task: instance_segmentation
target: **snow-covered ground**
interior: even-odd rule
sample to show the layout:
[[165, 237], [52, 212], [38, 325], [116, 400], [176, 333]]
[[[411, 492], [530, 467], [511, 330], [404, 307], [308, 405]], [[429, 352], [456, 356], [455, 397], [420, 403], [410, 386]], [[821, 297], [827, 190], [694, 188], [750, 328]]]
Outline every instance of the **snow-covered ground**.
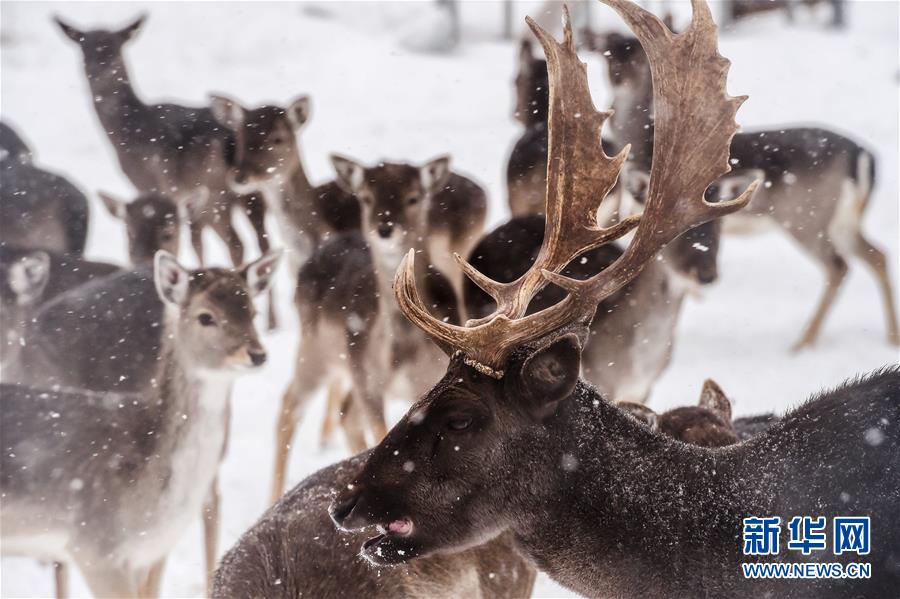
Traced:
[[[284, 103], [301, 93], [313, 96], [313, 118], [299, 138], [308, 170], [316, 182], [331, 176], [327, 153], [335, 151], [367, 161], [384, 157], [420, 161], [449, 151], [457, 168], [486, 184], [491, 198], [490, 224], [507, 218], [504, 177], [506, 154], [520, 130], [511, 118], [515, 45], [500, 39], [502, 3], [462, 2], [464, 40], [459, 50], [448, 56], [412, 54], [397, 41], [410, 32], [412, 15], [425, 19], [431, 6], [400, 3], [333, 3], [311, 6], [300, 3], [2, 3], [2, 115], [21, 130], [44, 166], [64, 172], [91, 195], [99, 188], [126, 196], [133, 194], [92, 111], [78, 49], [51, 24], [50, 15], [61, 14], [79, 26], [117, 26], [144, 10], [151, 18], [126, 52], [133, 80], [143, 97], [203, 104], [209, 91], [224, 92], [251, 104], [267, 101]], [[855, 263], [816, 348], [794, 356], [787, 351], [811, 313], [823, 285], [822, 272], [781, 234], [724, 240], [718, 283], [685, 307], [673, 363], [655, 389], [651, 404], [656, 409], [696, 402], [703, 378], [714, 377], [734, 399], [737, 415], [788, 408], [816, 391], [898, 359], [898, 351], [885, 343], [881, 301], [871, 275]], [[848, 31], [827, 30], [801, 13], [795, 26], [772, 14], [721, 36], [721, 52], [733, 61], [730, 92], [751, 95], [737, 117], [747, 127], [818, 122], [864, 142], [879, 155], [878, 184], [864, 223], [871, 238], [888, 251], [895, 275], [898, 255], [898, 2], [850, 2]], [[221, 472], [223, 511], [221, 550], [226, 550], [266, 507], [276, 410], [290, 372], [298, 334], [287, 273], [277, 282], [284, 327], [265, 339], [272, 359], [263, 372], [241, 379], [236, 388], [230, 450]], [[204, 592], [200, 523], [186, 532], [168, 561], [163, 596], [199, 596]], [[319, 450], [317, 433], [323, 406], [320, 398], [297, 436], [290, 469], [290, 483], [348, 454], [342, 444]], [[24, 558], [2, 558], [2, 597], [51, 596], [52, 570]], [[94, 200], [87, 256], [123, 261], [125, 230]], [[587, 55], [597, 106], [608, 104], [601, 58]], [[591, 6], [595, 27], [617, 26], [613, 12], [598, 4]], [[534, 596], [567, 596], [567, 592], [541, 576]], [[516, 2], [516, 27], [537, 2]], [[88, 591], [76, 573], [72, 592], [81, 597]], [[404, 404], [393, 401], [391, 415], [399, 418]], [[219, 244], [213, 257], [224, 264], [226, 252]]]

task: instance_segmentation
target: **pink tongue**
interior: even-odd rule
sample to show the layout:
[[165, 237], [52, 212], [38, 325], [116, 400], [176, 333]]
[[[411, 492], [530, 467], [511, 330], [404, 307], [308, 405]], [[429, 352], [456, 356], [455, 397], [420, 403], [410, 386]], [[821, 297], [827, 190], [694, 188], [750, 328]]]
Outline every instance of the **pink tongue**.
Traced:
[[391, 532], [399, 534], [407, 534], [411, 529], [411, 521], [404, 519], [400, 520], [395, 520], [389, 523], [388, 530]]

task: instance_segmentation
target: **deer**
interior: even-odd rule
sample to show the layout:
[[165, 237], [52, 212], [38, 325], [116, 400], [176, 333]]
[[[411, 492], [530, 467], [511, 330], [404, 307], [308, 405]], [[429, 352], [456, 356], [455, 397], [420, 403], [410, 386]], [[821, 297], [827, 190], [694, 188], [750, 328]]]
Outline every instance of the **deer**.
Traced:
[[[130, 202], [109, 193], [101, 191], [98, 194], [109, 214], [124, 223], [127, 235], [129, 259], [133, 265], [150, 263], [158, 250], [164, 250], [177, 256], [180, 244], [179, 235], [180, 218], [178, 205], [170, 197], [157, 193], [142, 193]], [[200, 194], [196, 194], [193, 201], [199, 201]]]
[[[234, 227], [232, 213], [236, 208], [245, 212], [256, 235], [260, 252], [265, 254], [270, 248], [265, 228], [265, 207], [261, 198], [253, 195], [239, 195], [232, 192], [227, 183], [227, 174], [234, 151], [234, 137], [228, 129], [219, 125], [209, 108], [195, 108], [174, 104], [146, 104], [135, 91], [123, 55], [123, 48], [140, 30], [147, 16], [142, 15], [121, 29], [82, 31], [56, 17], [55, 22], [65, 35], [79, 46], [83, 55], [85, 72], [97, 117], [115, 150], [121, 169], [140, 192], [168, 195], [187, 211], [192, 245], [201, 265], [205, 259], [202, 237], [203, 228], [210, 227], [226, 245], [233, 265], [242, 264], [244, 252], [243, 244]], [[205, 201], [189, 201], [198, 191], [204, 195]]]
[[0, 220], [4, 223], [0, 243], [5, 247], [47, 251], [62, 255], [77, 257], [83, 256], [87, 238], [89, 215], [87, 197], [73, 183], [63, 176], [41, 168], [34, 163], [32, 152], [16, 131], [7, 124], [2, 124], [0, 143], [0, 171], [4, 183], [0, 188]]
[[[298, 266], [311, 256], [311, 251], [332, 233], [360, 229], [360, 204], [349, 187], [338, 179], [313, 187], [304, 168], [296, 136], [309, 120], [311, 112], [311, 99], [307, 96], [300, 96], [285, 107], [267, 104], [256, 108], [247, 108], [234, 99], [214, 94], [211, 98], [212, 110], [219, 122], [234, 131], [237, 142], [236, 156], [231, 174], [232, 187], [242, 193], [262, 192], [273, 212], [279, 216], [283, 236], [296, 254], [295, 259]], [[484, 188], [468, 177], [451, 171], [443, 188], [436, 191], [431, 199], [427, 214], [427, 243], [432, 255], [440, 257], [434, 266], [448, 276], [461, 303], [463, 279], [449, 261], [439, 262], [452, 252], [468, 255], [483, 231], [487, 210], [487, 197]]]
[[157, 595], [165, 557], [201, 506], [214, 480], [226, 440], [230, 389], [236, 376], [260, 367], [267, 359], [255, 327], [252, 298], [266, 291], [279, 254], [270, 254], [237, 269], [207, 268], [190, 272], [171, 255], [161, 250], [155, 258], [153, 282], [166, 307], [162, 327], [163, 346], [154, 386], [139, 393], [97, 392], [68, 388], [54, 390], [7, 384], [0, 385], [0, 401], [4, 407], [0, 521], [5, 533], [4, 553], [29, 555], [77, 565], [95, 596], [137, 597]]
[[384, 394], [393, 382], [405, 381], [414, 392], [426, 389], [439, 375], [447, 361], [419, 330], [409, 324], [390, 301], [392, 274], [406, 250], [412, 248], [424, 258], [416, 275], [425, 289], [430, 303], [448, 320], [459, 322], [455, 292], [446, 277], [430, 263], [428, 237], [430, 206], [451, 176], [450, 161], [445, 155], [420, 165], [384, 162], [369, 168], [347, 157], [333, 155], [332, 160], [340, 186], [358, 199], [361, 211], [361, 231], [338, 234], [321, 245], [299, 271], [295, 303], [301, 321], [300, 342], [292, 378], [284, 394], [276, 426], [275, 458], [271, 497], [274, 503], [283, 493], [290, 447], [296, 427], [314, 393], [323, 385], [330, 387], [329, 411], [337, 404], [346, 416], [343, 423], [351, 450], [358, 452], [370, 445], [367, 436], [377, 443], [387, 432], [384, 420]]
[[118, 271], [119, 267], [113, 264], [84, 260], [73, 256], [52, 254], [41, 250], [23, 250], [0, 245], [0, 297], [3, 309], [0, 318], [0, 365], [4, 366], [15, 360], [22, 346], [26, 344], [25, 332], [34, 315], [42, 306], [68, 290]]
[[[350, 483], [372, 451], [367, 451], [314, 473], [288, 492], [253, 525], [222, 558], [215, 574], [212, 597], [216, 598], [247, 597], [289, 598], [307, 596], [430, 597], [530, 597], [536, 570], [516, 549], [512, 532], [506, 531], [474, 547], [450, 553], [439, 553], [386, 569], [373, 567], [357, 557], [358, 549], [366, 539], [365, 533], [344, 533], [333, 526], [328, 515], [328, 507], [333, 498]], [[731, 432], [731, 443], [737, 443], [737, 429], [742, 419], [735, 420], [732, 427], [730, 400], [712, 380], [704, 384], [699, 406], [679, 408], [660, 416], [641, 404], [616, 404], [659, 434], [667, 434], [683, 442], [702, 446]], [[680, 426], [669, 426], [677, 412], [690, 415]]]
[[[655, 383], [671, 362], [676, 340], [676, 328], [686, 296], [695, 288], [698, 281], [706, 284], [716, 279], [720, 226], [717, 220], [697, 226], [685, 233], [661, 250], [658, 259], [647, 265], [635, 279], [600, 304], [590, 327], [591, 338], [596, 341], [587, 345], [582, 356], [583, 376], [607, 396], [617, 401], [643, 404], [648, 401]], [[511, 219], [484, 237], [472, 252], [469, 262], [483, 274], [502, 283], [511, 283], [525, 273], [535, 261], [541, 249], [545, 225], [544, 218], [538, 214]], [[613, 242], [577, 256], [563, 271], [566, 276], [584, 278], [612, 264], [624, 250]], [[467, 313], [472, 318], [484, 318], [493, 311], [495, 304], [491, 297], [471, 281], [467, 281], [464, 291]], [[535, 296], [530, 307], [533, 312], [562, 300], [563, 291], [556, 287], [546, 287]]]
[[688, 443], [703, 447], [722, 447], [734, 444], [766, 431], [779, 420], [772, 413], [732, 419], [732, 402], [713, 379], [707, 379], [703, 384], [698, 405], [677, 407], [660, 415], [644, 404], [628, 402], [617, 402], [617, 406], [649, 426], [651, 430]]
[[[900, 517], [898, 469], [900, 452], [900, 369], [893, 365], [821, 393], [791, 411], [765, 433], [725, 449], [694, 447], [651, 431], [579, 378], [580, 356], [598, 302], [630, 281], [663, 245], [699, 223], [739, 210], [751, 200], [759, 179], [731, 201], [711, 203], [703, 199], [707, 188], [728, 171], [729, 144], [737, 128], [734, 115], [745, 98], [726, 93], [728, 61], [718, 53], [716, 28], [707, 3], [692, 0], [693, 16], [689, 27], [675, 36], [656, 16], [625, 0], [605, 0], [641, 39], [653, 73], [656, 126], [649, 194], [644, 211], [607, 228], [597, 224], [594, 210], [611, 189], [630, 149], [609, 158], [602, 150], [598, 132], [609, 115], [593, 108], [585, 66], [577, 56], [567, 19], [562, 44], [528, 20], [544, 47], [550, 75], [549, 162], [546, 198], [547, 228], [540, 257], [529, 271], [511, 285], [493, 281], [460, 259], [462, 269], [497, 300], [497, 313], [459, 327], [433, 316], [419, 294], [414, 277], [415, 254], [410, 252], [397, 270], [394, 288], [399, 309], [451, 356], [445, 377], [415, 403], [369, 456], [328, 508], [336, 526], [353, 532], [377, 528], [359, 552], [375, 566], [400, 564], [475, 544], [510, 529], [520, 550], [555, 580], [584, 596], [700, 597], [797, 596], [888, 596], [900, 583], [890, 561], [900, 546], [900, 531], [890, 524]], [[873, 528], [872, 578], [811, 581], [741, 578], [739, 564], [760, 559], [742, 554], [741, 519], [753, 516], [789, 518], [796, 514], [872, 516]], [[576, 255], [631, 231], [635, 234], [621, 258], [592, 277], [580, 281], [559, 273]], [[563, 301], [526, 316], [532, 295], [548, 282], [568, 291]], [[785, 542], [773, 560], [825, 560], [847, 564], [855, 555], [788, 556]], [[863, 483], [867, 492], [841, 496], [835, 489], [857, 489]]]
[[332, 234], [360, 229], [360, 209], [357, 200], [332, 180], [314, 187], [306, 173], [296, 136], [310, 118], [311, 101], [308, 96], [300, 96], [285, 107], [270, 104], [248, 109], [233, 98], [215, 94], [210, 96], [210, 107], [219, 124], [232, 132], [235, 138], [235, 156], [227, 176], [230, 187], [239, 193], [261, 193], [268, 208], [276, 217], [284, 242], [290, 249], [289, 257], [296, 272], [318, 246]]
[[[826, 317], [848, 272], [850, 259], [860, 258], [874, 275], [882, 296], [888, 343], [900, 345], [900, 333], [895, 306], [895, 298], [884, 252], [868, 240], [862, 229], [862, 220], [874, 188], [876, 159], [870, 151], [851, 139], [821, 127], [790, 127], [740, 132], [734, 136], [730, 149], [731, 173], [710, 190], [710, 195], [726, 199], [752, 179], [763, 175], [766, 181], [746, 210], [725, 220], [726, 233], [749, 233], [774, 227], [782, 230], [823, 268], [826, 280], [825, 289], [811, 318], [792, 348], [795, 352], [815, 345]], [[652, 110], [653, 92], [646, 54], [639, 41], [632, 36], [611, 34], [587, 36], [589, 48], [602, 53], [606, 57], [615, 113], [610, 120], [611, 133], [617, 138], [639, 140], [632, 148], [632, 165], [627, 174], [630, 186], [643, 179], [649, 170], [655, 124]]]

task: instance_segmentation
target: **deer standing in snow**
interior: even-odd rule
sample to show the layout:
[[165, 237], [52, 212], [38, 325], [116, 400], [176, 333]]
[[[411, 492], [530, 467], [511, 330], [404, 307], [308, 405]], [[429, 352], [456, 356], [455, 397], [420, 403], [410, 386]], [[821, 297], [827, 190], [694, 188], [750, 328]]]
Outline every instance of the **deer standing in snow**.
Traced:
[[[732, 172], [716, 185], [722, 199], [730, 198], [751, 179], [764, 177], [765, 181], [746, 210], [725, 220], [725, 231], [750, 232], [768, 227], [779, 227], [823, 267], [826, 277], [825, 289], [811, 319], [793, 348], [800, 349], [815, 344], [824, 321], [848, 272], [850, 259], [856, 257], [865, 262], [875, 276], [883, 300], [888, 342], [895, 345], [900, 344], [900, 334], [886, 255], [867, 239], [862, 230], [862, 220], [875, 183], [876, 159], [872, 153], [852, 140], [823, 128], [792, 127], [736, 133], [729, 148]], [[607, 61], [609, 81], [612, 87], [614, 113], [610, 121], [611, 132], [616, 139], [632, 140], [632, 158], [628, 176], [645, 179], [650, 170], [654, 133], [653, 89], [647, 56], [637, 38], [617, 33], [587, 35], [590, 48], [602, 53]]]
[[[649, 431], [579, 379], [580, 358], [598, 302], [633, 279], [662, 246], [693, 226], [745, 207], [760, 182], [756, 181], [735, 200], [713, 204], [703, 200], [707, 188], [728, 171], [729, 144], [736, 129], [735, 114], [744, 99], [726, 94], [727, 60], [718, 54], [715, 24], [704, 0], [694, 0], [691, 26], [676, 37], [658, 18], [626, 0], [607, 0], [641, 40], [653, 71], [656, 132], [648, 199], [643, 213], [607, 228], [596, 224], [596, 208], [613, 186], [628, 152], [610, 158], [600, 149], [600, 128], [608, 115], [593, 108], [585, 65], [577, 58], [568, 22], [562, 44], [532, 24], [547, 54], [551, 88], [550, 155], [546, 201], [547, 227], [540, 256], [531, 269], [513, 284], [500, 285], [461, 260], [464, 272], [497, 300], [497, 312], [461, 327], [434, 317], [416, 289], [414, 253], [410, 252], [396, 273], [395, 296], [401, 311], [452, 356], [445, 377], [423, 396], [368, 456], [356, 477], [337, 495], [330, 510], [336, 525], [347, 530], [376, 529], [360, 550], [373, 565], [395, 565], [468, 546], [510, 529], [520, 549], [554, 579], [585, 596], [697, 597], [798, 596], [887, 596], [899, 586], [900, 576], [890, 562], [900, 548], [897, 468], [900, 463], [900, 373], [895, 366], [822, 394], [794, 410], [763, 434], [728, 448], [697, 448]], [[740, 564], [756, 558], [743, 555], [740, 537], [743, 518], [768, 515], [788, 519], [796, 514], [872, 516], [873, 576], [867, 579], [803, 580], [756, 579], [740, 577]], [[635, 235], [624, 253], [603, 271], [581, 281], [558, 274], [575, 256], [633, 230]], [[526, 316], [530, 299], [548, 282], [568, 291], [563, 301]], [[782, 544], [776, 559], [851, 562], [858, 556], [820, 553], [802, 559]], [[835, 490], [862, 488], [866, 491], [846, 496]]]
[[51, 390], [3, 384], [0, 393], [4, 413], [0, 519], [4, 532], [3, 551], [76, 564], [95, 596], [136, 597], [157, 595], [165, 557], [201, 507], [217, 473], [226, 438], [230, 389], [234, 378], [263, 364], [266, 357], [254, 326], [252, 298], [265, 291], [278, 255], [268, 255], [237, 270], [215, 269], [187, 271], [167, 252], [157, 254], [153, 280], [165, 306], [163, 348], [156, 376], [157, 384], [141, 393], [94, 392], [74, 389]]

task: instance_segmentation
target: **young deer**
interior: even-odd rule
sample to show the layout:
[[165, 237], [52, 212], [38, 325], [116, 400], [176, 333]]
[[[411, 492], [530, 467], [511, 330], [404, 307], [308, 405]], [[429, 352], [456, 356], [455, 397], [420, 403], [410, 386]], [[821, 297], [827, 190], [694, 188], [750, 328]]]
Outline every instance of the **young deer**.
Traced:
[[[212, 96], [213, 112], [221, 123], [235, 131], [237, 146], [231, 185], [242, 192], [261, 190], [282, 224], [282, 234], [295, 251], [298, 265], [303, 263], [317, 246], [333, 232], [355, 230], [360, 226], [360, 206], [354, 195], [353, 186], [339, 176], [337, 180], [313, 187], [305, 172], [295, 136], [310, 117], [310, 99], [302, 95], [286, 108], [270, 105], [249, 109], [230, 98]], [[461, 300], [463, 279], [445, 257], [454, 253], [467, 256], [483, 231], [487, 208], [486, 193], [482, 187], [467, 177], [451, 172], [442, 186], [435, 190], [428, 205], [426, 223], [426, 242], [432, 255], [441, 257], [435, 266], [450, 279], [458, 296]], [[394, 198], [395, 206], [385, 206], [385, 210], [403, 211], [403, 201], [418, 202], [421, 196]]]
[[83, 255], [87, 237], [89, 214], [86, 196], [65, 177], [42, 169], [34, 165], [30, 149], [16, 132], [8, 125], [0, 123], [3, 129], [0, 150], [0, 173], [3, 183], [0, 187], [0, 221], [3, 225], [0, 235], [0, 246], [25, 249], [44, 250], [58, 254], [76, 257]]
[[[851, 257], [863, 259], [875, 276], [882, 295], [889, 344], [900, 344], [900, 335], [886, 256], [866, 238], [862, 231], [862, 221], [875, 181], [875, 156], [859, 144], [834, 132], [819, 128], [785, 128], [737, 133], [731, 142], [730, 153], [731, 174], [719, 182], [720, 197], [726, 199], [752, 179], [763, 175], [766, 181], [745, 211], [726, 219], [726, 230], [753, 231], [760, 224], [779, 227], [820, 263], [826, 273], [826, 287], [812, 318], [793, 349], [800, 349], [814, 344], [827, 314], [847, 273]], [[612, 133], [617, 139], [638, 140], [632, 145], [633, 159], [629, 179], [649, 171], [654, 129], [652, 85], [647, 57], [639, 41], [633, 37], [613, 33], [589, 36], [591, 48], [603, 53], [607, 60], [609, 78], [613, 91], [615, 112], [610, 121]]]
[[235, 154], [228, 178], [231, 187], [240, 193], [261, 193], [271, 211], [275, 214], [281, 230], [283, 241], [291, 250], [289, 256], [296, 271], [312, 254], [313, 250], [333, 233], [360, 229], [360, 210], [357, 200], [333, 181], [316, 186], [312, 185], [305, 171], [296, 136], [308, 120], [310, 113], [310, 99], [306, 96], [298, 97], [285, 108], [268, 104], [257, 108], [246, 108], [233, 99], [215, 95], [211, 97], [211, 112], [221, 125], [232, 131], [235, 137]]
[[[25, 333], [36, 312], [40, 307], [66, 291], [98, 278], [106, 276], [119, 270], [115, 265], [84, 260], [73, 256], [62, 256], [38, 250], [21, 250], [0, 246], [0, 299], [3, 303], [0, 318], [0, 365], [5, 366], [16, 359], [20, 350], [27, 342]], [[4, 368], [4, 378], [8, 374]]]
[[[227, 246], [233, 265], [242, 263], [244, 248], [231, 220], [233, 207], [245, 211], [255, 231], [261, 253], [269, 250], [265, 229], [265, 206], [257, 196], [239, 196], [229, 189], [226, 177], [234, 151], [234, 137], [230, 131], [220, 126], [208, 108], [192, 108], [174, 104], [146, 104], [139, 98], [132, 85], [122, 52], [123, 47], [140, 29], [146, 17], [142, 16], [118, 31], [98, 30], [82, 31], [56, 18], [56, 22], [66, 36], [79, 45], [84, 57], [84, 67], [97, 116], [115, 150], [122, 170], [140, 192], [166, 194], [184, 206], [189, 218], [192, 245], [202, 265], [205, 259], [201, 233], [205, 227], [211, 227]], [[192, 202], [187, 200], [199, 189], [205, 195], [205, 202]]]
[[713, 380], [707, 379], [704, 383], [698, 405], [675, 408], [662, 414], [658, 414], [645, 405], [631, 402], [617, 402], [617, 406], [644, 422], [653, 430], [684, 442], [704, 447], [719, 447], [734, 444], [766, 431], [777, 422], [778, 418], [771, 414], [763, 414], [755, 416], [732, 419], [732, 409], [730, 400]]
[[97, 193], [110, 214], [125, 224], [127, 235], [129, 260], [135, 265], [150, 263], [158, 250], [164, 250], [177, 256], [180, 244], [179, 235], [180, 218], [177, 204], [167, 196], [156, 193], [143, 193], [130, 202], [104, 192]]
[[[675, 330], [684, 300], [696, 281], [707, 283], [716, 279], [719, 230], [718, 221], [711, 221], [686, 232], [660, 251], [659, 258], [648, 264], [634, 280], [600, 303], [590, 328], [592, 343], [587, 344], [582, 355], [583, 376], [612, 400], [645, 403], [655, 382], [670, 363], [675, 342]], [[543, 216], [533, 215], [513, 219], [484, 237], [472, 252], [469, 262], [483, 274], [502, 283], [512, 282], [528, 270], [537, 258], [542, 244], [545, 225]], [[564, 275], [579, 279], [586, 278], [612, 264], [624, 251], [617, 245], [611, 243], [580, 255], [563, 270]], [[464, 288], [467, 313], [470, 318], [483, 318], [493, 311], [494, 303], [489, 295], [469, 281]], [[560, 301], [564, 294], [558, 287], [547, 287], [539, 292], [530, 304], [530, 311], [535, 311]]]
[[[465, 546], [510, 528], [520, 548], [556, 580], [585, 596], [701, 597], [796, 596], [889, 596], [900, 586], [900, 575], [890, 562], [900, 549], [900, 529], [892, 525], [900, 516], [900, 479], [900, 371], [894, 366], [821, 395], [788, 414], [767, 432], [731, 448], [694, 448], [648, 430], [579, 379], [580, 355], [597, 303], [634, 278], [660, 247], [695, 225], [746, 206], [759, 180], [733, 201], [711, 204], [702, 197], [708, 186], [728, 171], [728, 147], [737, 126], [733, 118], [744, 98], [729, 97], [724, 87], [729, 62], [718, 54], [715, 26], [706, 3], [693, 0], [693, 20], [685, 32], [675, 36], [656, 17], [626, 0], [606, 0], [639, 36], [650, 60], [655, 88], [656, 135], [649, 195], [643, 214], [607, 229], [597, 226], [593, 210], [612, 187], [628, 152], [609, 159], [600, 149], [599, 130], [607, 114], [596, 112], [590, 97], [585, 67], [576, 56], [568, 23], [562, 45], [534, 25], [548, 58], [551, 85], [550, 156], [546, 204], [547, 228], [541, 253], [533, 268], [514, 283], [501, 286], [462, 261], [465, 272], [497, 299], [497, 313], [461, 328], [432, 317], [418, 295], [412, 275], [414, 256], [411, 252], [398, 271], [395, 292], [402, 311], [454, 356], [444, 378], [424, 396], [373, 451], [356, 477], [336, 498], [330, 513], [340, 527], [356, 530], [380, 524], [384, 531], [365, 543], [362, 552], [370, 562], [387, 565]], [[769, 515], [787, 520], [800, 513], [819, 516], [864, 515], [872, 517], [872, 578], [811, 581], [743, 578], [739, 564], [757, 559], [743, 554], [740, 533], [743, 518]], [[618, 237], [637, 224], [634, 239], [619, 259], [593, 277], [579, 281], [557, 274], [579, 253]], [[569, 292], [563, 301], [526, 317], [529, 300], [548, 281]], [[786, 542], [773, 560], [849, 562], [858, 556], [787, 553]]]
[[264, 292], [278, 256], [268, 255], [237, 270], [205, 269], [191, 272], [181, 267], [171, 255], [161, 251], [155, 259], [154, 283], [166, 307], [163, 328], [163, 347], [154, 386], [138, 394], [73, 390], [48, 391], [19, 385], [3, 385], [0, 392], [4, 413], [0, 520], [4, 530], [3, 552], [76, 563], [94, 595], [123, 597], [156, 596], [165, 557], [200, 508], [215, 478], [226, 437], [230, 389], [233, 378], [262, 364], [266, 358], [253, 323], [254, 310], [251, 298]]
[[346, 412], [362, 422], [344, 422], [350, 446], [357, 452], [367, 447], [366, 429], [375, 443], [386, 434], [383, 410], [385, 391], [394, 380], [406, 380], [414, 394], [429, 387], [447, 363], [443, 356], [420, 331], [411, 325], [390, 301], [392, 275], [405, 251], [411, 248], [423, 257], [415, 277], [426, 290], [431, 305], [452, 322], [459, 321], [455, 295], [447, 279], [430, 265], [427, 238], [430, 205], [451, 176], [448, 157], [439, 158], [420, 167], [396, 163], [384, 163], [368, 168], [346, 158], [334, 156], [333, 160], [341, 186], [358, 198], [362, 209], [362, 231], [336, 235], [319, 247], [299, 272], [295, 302], [302, 325], [296, 364], [289, 386], [284, 395], [276, 430], [276, 449], [272, 496], [274, 502], [282, 495], [291, 439], [310, 398], [323, 384], [329, 384], [336, 399], [344, 395], [339, 388], [350, 386], [351, 394], [344, 402]]

